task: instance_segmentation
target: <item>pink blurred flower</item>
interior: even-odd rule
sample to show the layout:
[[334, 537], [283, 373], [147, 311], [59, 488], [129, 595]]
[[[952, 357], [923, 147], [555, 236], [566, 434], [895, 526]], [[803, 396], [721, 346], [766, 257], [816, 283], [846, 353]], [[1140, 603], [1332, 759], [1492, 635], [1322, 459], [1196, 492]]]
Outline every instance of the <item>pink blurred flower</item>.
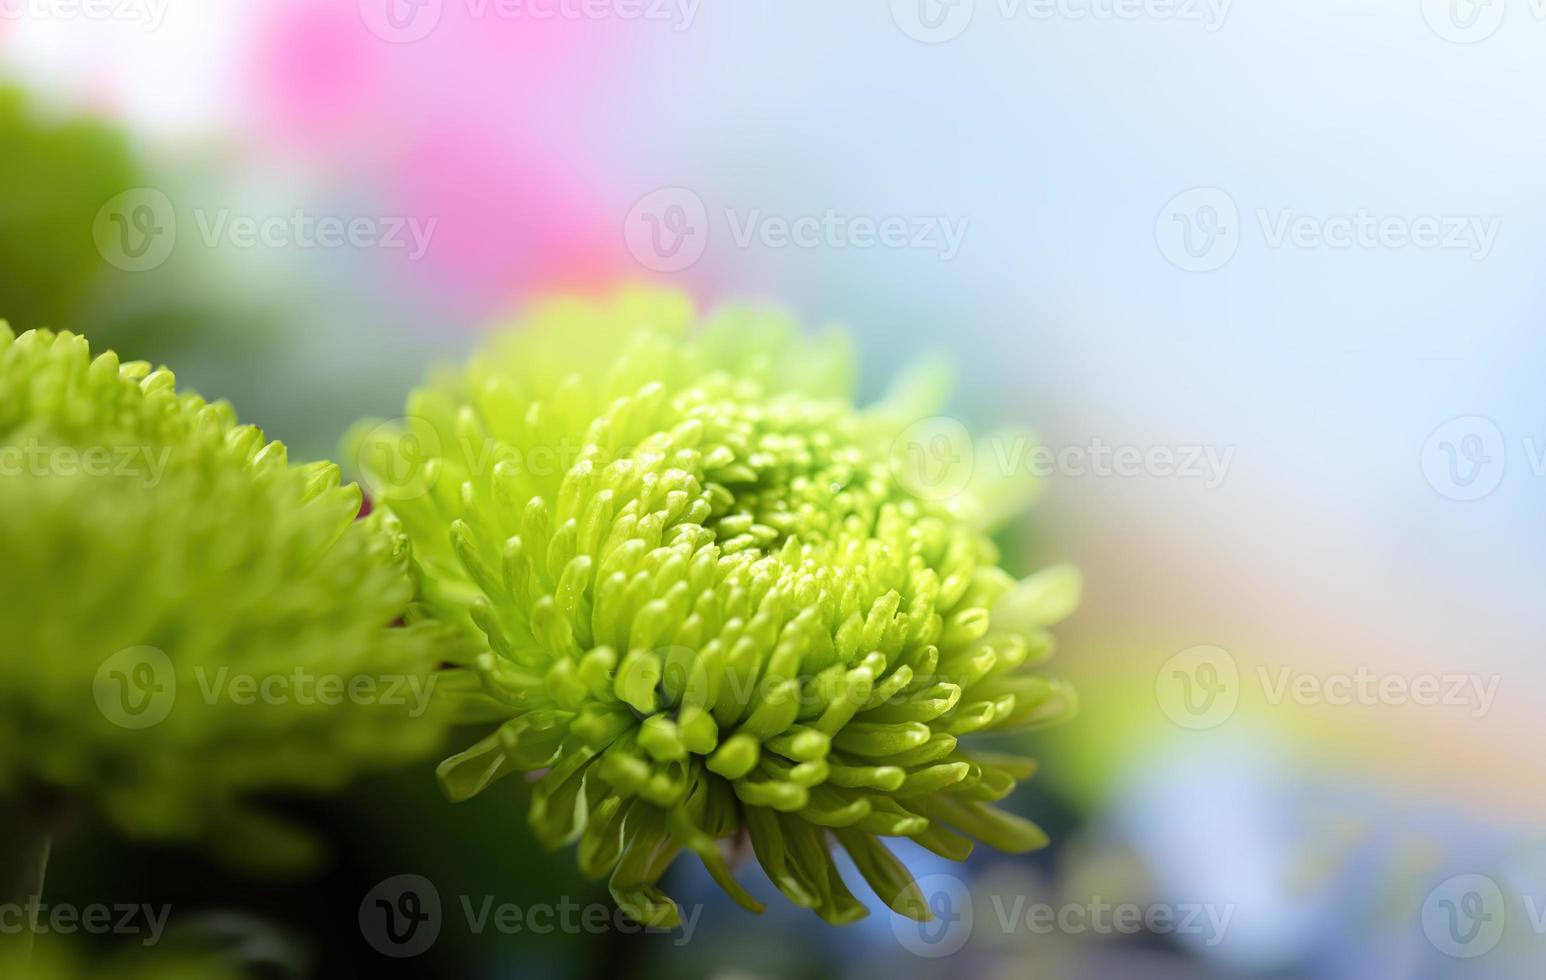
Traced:
[[330, 169], [340, 186], [369, 193], [384, 211], [436, 222], [430, 249], [405, 272], [419, 277], [450, 309], [477, 317], [497, 315], [527, 293], [557, 288], [589, 288], [637, 274], [621, 241], [619, 204], [604, 190], [617, 184], [613, 126], [623, 124], [614, 94], [628, 70], [627, 22], [496, 17], [465, 3], [444, 3], [432, 32], [411, 43], [392, 43], [371, 29], [355, 0], [279, 5], [262, 28], [250, 71], [259, 137], [307, 165]]

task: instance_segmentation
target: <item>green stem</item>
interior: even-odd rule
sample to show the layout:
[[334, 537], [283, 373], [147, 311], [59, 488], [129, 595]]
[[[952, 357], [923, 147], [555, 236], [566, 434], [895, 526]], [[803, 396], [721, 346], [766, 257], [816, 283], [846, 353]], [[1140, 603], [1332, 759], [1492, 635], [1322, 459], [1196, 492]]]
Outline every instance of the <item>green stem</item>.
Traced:
[[15, 923], [21, 926], [19, 933], [0, 930], [0, 962], [25, 964], [29, 960], [34, 938], [33, 908], [41, 900], [54, 826], [50, 817], [31, 806], [0, 806], [0, 907], [5, 913], [0, 923], [8, 929]]

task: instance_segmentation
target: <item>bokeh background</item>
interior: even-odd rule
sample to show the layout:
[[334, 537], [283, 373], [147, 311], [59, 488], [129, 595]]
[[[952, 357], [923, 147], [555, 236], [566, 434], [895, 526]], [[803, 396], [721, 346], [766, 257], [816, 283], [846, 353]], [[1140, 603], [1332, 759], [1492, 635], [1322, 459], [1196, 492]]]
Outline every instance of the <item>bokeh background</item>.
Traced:
[[[0, 0], [0, 314], [16, 327], [67, 326], [125, 354], [171, 364], [185, 384], [223, 396], [302, 457], [332, 455], [353, 418], [394, 415], [417, 378], [540, 295], [650, 282], [689, 290], [704, 305], [771, 301], [813, 325], [841, 323], [855, 335], [866, 395], [922, 352], [944, 352], [957, 367], [951, 414], [974, 426], [1032, 425], [1045, 451], [981, 442], [974, 466], [1037, 466], [1042, 497], [1003, 543], [1013, 571], [1069, 560], [1085, 571], [1086, 603], [1060, 630], [1058, 670], [1081, 687], [1081, 717], [1031, 741], [1044, 770], [1010, 801], [1050, 830], [1054, 846], [1026, 859], [980, 853], [962, 868], [907, 851], [943, 918], [926, 932], [881, 913], [839, 932], [776, 901], [761, 919], [732, 908], [681, 861], [672, 890], [702, 913], [692, 934], [473, 928], [465, 905], [605, 904], [606, 892], [533, 843], [517, 783], [454, 807], [438, 797], [429, 762], [324, 803], [283, 801], [328, 836], [334, 863], [304, 882], [241, 880], [183, 850], [152, 850], [82, 827], [52, 868], [50, 900], [171, 902], [174, 923], [234, 935], [277, 976], [1141, 977], [1536, 977], [1546, 968], [1545, 669], [1546, 500], [1546, 209], [1545, 6], [1536, 0], [784, 0], [780, 3], [629, 0]], [[360, 931], [360, 902], [379, 881], [423, 874], [446, 906], [440, 938], [416, 959], [388, 959]]]

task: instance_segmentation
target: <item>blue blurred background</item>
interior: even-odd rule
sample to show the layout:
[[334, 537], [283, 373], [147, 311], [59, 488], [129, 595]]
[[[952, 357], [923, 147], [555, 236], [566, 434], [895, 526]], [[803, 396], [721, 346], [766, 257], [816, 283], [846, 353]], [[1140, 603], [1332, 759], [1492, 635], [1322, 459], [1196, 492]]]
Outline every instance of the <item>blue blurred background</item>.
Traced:
[[[176, 368], [182, 381], [223, 396], [303, 456], [331, 455], [354, 417], [392, 414], [431, 360], [454, 357], [538, 295], [654, 281], [690, 290], [703, 304], [766, 301], [855, 334], [866, 395], [922, 352], [945, 352], [957, 368], [952, 414], [974, 426], [1031, 425], [1046, 450], [1034, 465], [984, 440], [976, 466], [1040, 466], [1042, 498], [1004, 543], [1013, 571], [1071, 560], [1086, 573], [1086, 604], [1060, 631], [1058, 670], [1081, 688], [1080, 719], [1032, 741], [1044, 769], [1011, 803], [1049, 828], [1055, 846], [1029, 859], [980, 854], [962, 869], [908, 853], [945, 922], [927, 933], [882, 914], [841, 933], [785, 908], [759, 919], [726, 907], [682, 865], [676, 891], [706, 905], [693, 935], [472, 933], [458, 896], [529, 906], [560, 892], [594, 904], [606, 897], [530, 839], [516, 785], [455, 808], [437, 798], [428, 764], [308, 811], [334, 834], [337, 865], [316, 883], [237, 884], [188, 855], [87, 843], [65, 858], [50, 887], [79, 896], [154, 887], [191, 913], [238, 910], [269, 928], [295, 968], [389, 976], [782, 976], [1529, 977], [1546, 963], [1543, 608], [1546, 445], [1543, 144], [1546, 6], [1537, 0], [870, 0], [724, 4], [682, 0], [0, 0], [0, 313], [20, 329], [51, 324]], [[429, 876], [448, 907], [441, 940], [417, 962], [377, 957], [354, 924], [359, 898], [376, 882], [404, 872]]]

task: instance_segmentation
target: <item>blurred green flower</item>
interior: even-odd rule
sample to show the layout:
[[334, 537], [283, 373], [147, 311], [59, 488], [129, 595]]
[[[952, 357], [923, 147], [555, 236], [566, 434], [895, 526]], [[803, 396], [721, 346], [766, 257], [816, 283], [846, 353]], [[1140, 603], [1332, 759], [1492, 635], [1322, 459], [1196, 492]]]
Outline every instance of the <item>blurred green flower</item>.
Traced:
[[7, 190], [0, 198], [0, 314], [22, 329], [80, 322], [98, 278], [108, 267], [94, 242], [92, 229], [98, 210], [111, 198], [135, 186], [141, 175], [124, 134], [109, 126], [83, 117], [57, 122], [49, 120], [14, 87], [0, 85], [0, 186]]
[[[695, 332], [690, 301], [677, 295], [630, 294], [607, 306], [565, 301], [540, 310], [523, 329], [499, 336], [461, 372], [443, 374], [410, 397], [407, 418], [358, 430], [352, 443], [370, 484], [401, 518], [414, 546], [427, 613], [459, 623], [485, 651], [471, 663], [502, 726], [439, 769], [446, 793], [461, 801], [512, 771], [537, 774], [529, 820], [546, 846], [577, 842], [581, 870], [609, 880], [615, 901], [639, 921], [669, 927], [680, 912], [656, 884], [683, 847], [699, 856], [717, 882], [747, 909], [762, 909], [734, 878], [722, 845], [744, 833], [766, 873], [789, 900], [839, 924], [867, 914], [835, 871], [829, 837], [847, 850], [876, 895], [900, 914], [930, 918], [917, 884], [879, 838], [905, 836], [950, 859], [965, 859], [976, 840], [1017, 853], [1046, 843], [1035, 824], [991, 806], [1035, 769], [1030, 759], [966, 748], [963, 736], [1044, 725], [1072, 711], [1072, 691], [1029, 669], [1053, 651], [1047, 627], [1077, 602], [1078, 575], [1059, 567], [1017, 584], [1002, 568], [980, 522], [1026, 489], [979, 468], [973, 480], [918, 480], [905, 445], [939, 386], [914, 378], [879, 406], [860, 412], [850, 401], [850, 358], [842, 336], [807, 340], [780, 316], [734, 311]], [[948, 463], [972, 456], [953, 425], [923, 426], [933, 454]], [[934, 501], [928, 487], [960, 484]]]
[[227, 856], [268, 868], [307, 860], [306, 842], [247, 807], [246, 797], [275, 790], [331, 790], [362, 769], [401, 763], [433, 750], [442, 733], [427, 705], [446, 630], [399, 624], [413, 593], [405, 541], [390, 514], [357, 521], [362, 491], [342, 485], [333, 463], [290, 466], [284, 446], [237, 422], [230, 405], [177, 391], [171, 372], [120, 360], [110, 351], [93, 358], [83, 337], [39, 330], [16, 336], [0, 322], [0, 750], [0, 809], [15, 814], [49, 801], [94, 807], [129, 834], [151, 837], [206, 837]]

